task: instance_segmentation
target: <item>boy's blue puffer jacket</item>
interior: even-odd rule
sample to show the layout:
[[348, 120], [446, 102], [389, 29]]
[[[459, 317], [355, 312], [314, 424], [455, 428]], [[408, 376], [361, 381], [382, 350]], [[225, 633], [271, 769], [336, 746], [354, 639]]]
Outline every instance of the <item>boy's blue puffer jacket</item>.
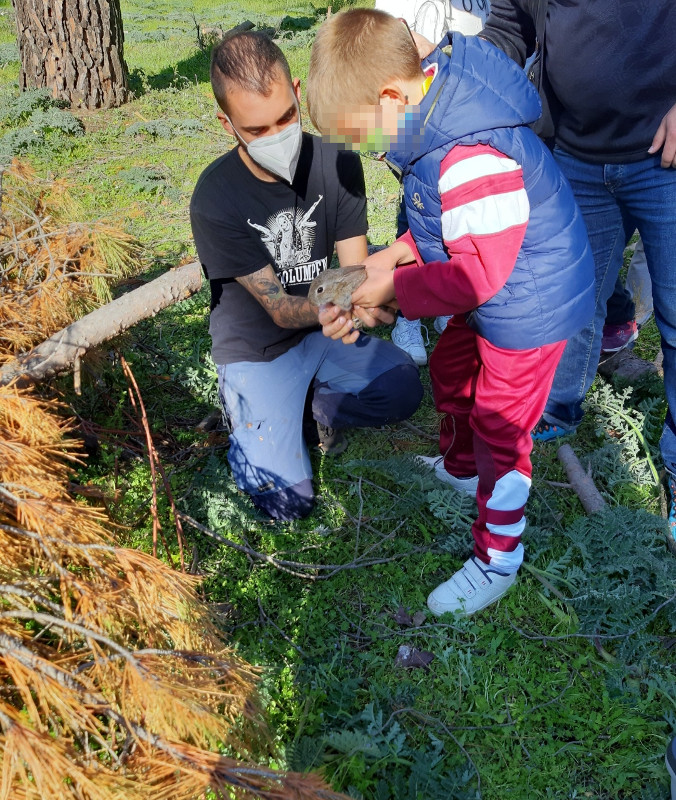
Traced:
[[489, 144], [521, 165], [531, 211], [525, 237], [515, 265], [504, 287], [493, 297], [467, 315], [468, 325], [495, 345], [509, 349], [528, 349], [570, 338], [591, 319], [594, 307], [594, 266], [585, 226], [571, 189], [546, 147], [527, 126], [541, 114], [538, 94], [521, 69], [494, 46], [478, 38], [453, 33], [450, 57], [437, 48], [422, 66], [437, 62], [438, 72], [420, 106], [424, 128], [421, 145], [417, 152], [398, 150], [388, 153], [387, 160], [402, 172], [408, 224], [424, 262], [447, 261], [450, 254], [444, 249], [441, 226], [441, 201], [438, 188], [441, 161], [454, 145]]

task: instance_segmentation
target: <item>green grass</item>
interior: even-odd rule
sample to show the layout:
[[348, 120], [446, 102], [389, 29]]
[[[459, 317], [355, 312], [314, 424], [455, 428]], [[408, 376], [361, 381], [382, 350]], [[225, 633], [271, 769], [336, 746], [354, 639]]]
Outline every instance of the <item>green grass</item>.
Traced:
[[[187, 528], [186, 533], [209, 601], [233, 604], [226, 631], [243, 656], [264, 668], [262, 690], [283, 763], [297, 769], [322, 767], [334, 785], [356, 798], [432, 800], [436, 798], [641, 798], [659, 800], [667, 795], [664, 747], [676, 730], [672, 603], [651, 617], [676, 581], [676, 564], [662, 544], [660, 495], [647, 456], [658, 462], [659, 423], [666, 407], [655, 382], [622, 399], [599, 382], [573, 447], [592, 467], [594, 479], [611, 506], [609, 514], [589, 529], [576, 494], [553, 484], [566, 482], [553, 445], [536, 446], [526, 545], [530, 567], [500, 604], [470, 620], [431, 619], [409, 629], [394, 620], [398, 607], [423, 612], [428, 591], [468, 557], [473, 505], [436, 486], [409, 463], [410, 454], [436, 452], [433, 441], [403, 425], [352, 433], [348, 452], [334, 460], [312, 455], [319, 501], [316, 512], [305, 521], [279, 525], [260, 518], [234, 485], [227, 466], [225, 437], [207, 437], [194, 430], [216, 401], [208, 331], [208, 291], [203, 292], [141, 324], [116, 344], [133, 365], [179, 509], [230, 539], [287, 560], [323, 564], [348, 564], [365, 551], [387, 562], [338, 572], [328, 580], [308, 580], [262, 565]], [[294, 73], [305, 81], [312, 33], [321, 16], [321, 3], [301, 2], [289, 7], [273, 0], [234, 3], [124, 2], [127, 58], [134, 98], [119, 110], [78, 113], [86, 128], [85, 136], [51, 138], [27, 156], [40, 173], [67, 178], [88, 215], [117, 218], [146, 245], [148, 275], [193, 254], [187, 203], [200, 171], [232, 144], [217, 122], [208, 79], [208, 55], [197, 48], [194, 16], [199, 25], [228, 27], [246, 19], [277, 31]], [[109, 347], [92, 364], [81, 396], [73, 396], [67, 378], [58, 383], [77, 415], [102, 426], [100, 452], [77, 477], [123, 495], [112, 511], [127, 544], [150, 549], [149, 471], [139, 438], [105, 431], [135, 429], [124, 381]], [[372, 242], [392, 241], [399, 187], [382, 163], [364, 158]], [[172, 131], [167, 137], [127, 133], [133, 124], [176, 120], [194, 122], [192, 135]], [[393, 664], [402, 643], [435, 654], [429, 669], [403, 671]], [[437, 431], [430, 391], [412, 422], [430, 436]], [[0, 100], [16, 94], [17, 62], [0, 67]], [[10, 5], [0, 1], [0, 45], [14, 41]], [[639, 338], [640, 353], [655, 357], [655, 329], [645, 326]], [[174, 555], [176, 544], [166, 499], [160, 498], [160, 512]]]

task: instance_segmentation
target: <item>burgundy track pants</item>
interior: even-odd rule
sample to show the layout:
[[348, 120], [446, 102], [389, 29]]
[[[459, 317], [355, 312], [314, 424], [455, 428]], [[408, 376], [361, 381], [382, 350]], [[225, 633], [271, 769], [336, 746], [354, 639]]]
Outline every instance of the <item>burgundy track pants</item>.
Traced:
[[430, 371], [436, 408], [443, 415], [440, 426], [440, 448], [446, 470], [456, 477], [480, 476], [477, 494], [478, 517], [472, 527], [475, 555], [482, 561], [506, 573], [516, 572], [523, 559], [523, 548], [520, 541], [526, 523], [524, 511], [531, 483], [532, 467], [530, 457], [532, 446], [531, 432], [541, 418], [559, 361], [565, 346], [565, 341], [525, 350], [509, 350], [495, 346], [468, 327], [464, 315], [456, 315], [449, 323], [430, 358]]

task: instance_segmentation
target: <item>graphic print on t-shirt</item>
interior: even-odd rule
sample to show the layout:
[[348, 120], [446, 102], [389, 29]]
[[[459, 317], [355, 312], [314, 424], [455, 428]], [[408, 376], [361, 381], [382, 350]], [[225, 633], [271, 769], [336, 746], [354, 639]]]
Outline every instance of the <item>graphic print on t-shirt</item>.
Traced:
[[320, 194], [311, 207], [306, 211], [296, 208], [286, 208], [271, 215], [266, 221], [266, 225], [260, 225], [248, 219], [247, 223], [261, 233], [261, 239], [270, 254], [283, 287], [312, 281], [318, 274], [327, 268], [327, 258], [311, 260], [312, 250], [315, 240], [315, 228], [318, 223], [310, 218], [324, 197]]

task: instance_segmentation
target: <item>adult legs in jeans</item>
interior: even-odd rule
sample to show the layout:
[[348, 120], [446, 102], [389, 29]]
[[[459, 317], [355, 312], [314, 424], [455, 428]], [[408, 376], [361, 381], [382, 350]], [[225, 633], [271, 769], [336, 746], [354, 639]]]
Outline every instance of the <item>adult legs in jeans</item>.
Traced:
[[614, 289], [607, 303], [606, 325], [614, 326], [622, 324], [633, 320], [635, 315], [635, 307], [631, 294], [618, 275]]
[[652, 283], [656, 322], [661, 335], [664, 358], [664, 386], [669, 409], [661, 441], [663, 459], [669, 472], [676, 473], [676, 428], [673, 415], [676, 411], [676, 170], [661, 168], [659, 154], [639, 162], [619, 164], [590, 164], [555, 148], [555, 158], [570, 182], [586, 223], [595, 262], [596, 280], [596, 306], [594, 318], [580, 333], [569, 341], [558, 369], [544, 415], [546, 421], [573, 431], [582, 419], [582, 402], [593, 380], [599, 360], [601, 337], [607, 302], [613, 290], [622, 262], [623, 251], [634, 230], [638, 229], [644, 245]]
[[643, 325], [650, 317], [653, 309], [651, 284], [643, 244], [640, 238], [634, 247], [625, 282], [618, 277], [615, 288], [608, 302], [606, 320], [606, 325], [615, 326], [635, 320], [639, 325]]
[[274, 518], [286, 520], [306, 516], [312, 509], [314, 502], [311, 465], [302, 430], [303, 412], [308, 389], [312, 385], [314, 390], [313, 413], [318, 420], [332, 427], [380, 425], [407, 417], [415, 411], [423, 395], [417, 369], [408, 357], [388, 342], [362, 335], [357, 343], [348, 347], [326, 338], [319, 331], [309, 334], [297, 345], [271, 362], [242, 362], [218, 366], [221, 397], [232, 427], [228, 457], [237, 486], [249, 494], [257, 507]]

